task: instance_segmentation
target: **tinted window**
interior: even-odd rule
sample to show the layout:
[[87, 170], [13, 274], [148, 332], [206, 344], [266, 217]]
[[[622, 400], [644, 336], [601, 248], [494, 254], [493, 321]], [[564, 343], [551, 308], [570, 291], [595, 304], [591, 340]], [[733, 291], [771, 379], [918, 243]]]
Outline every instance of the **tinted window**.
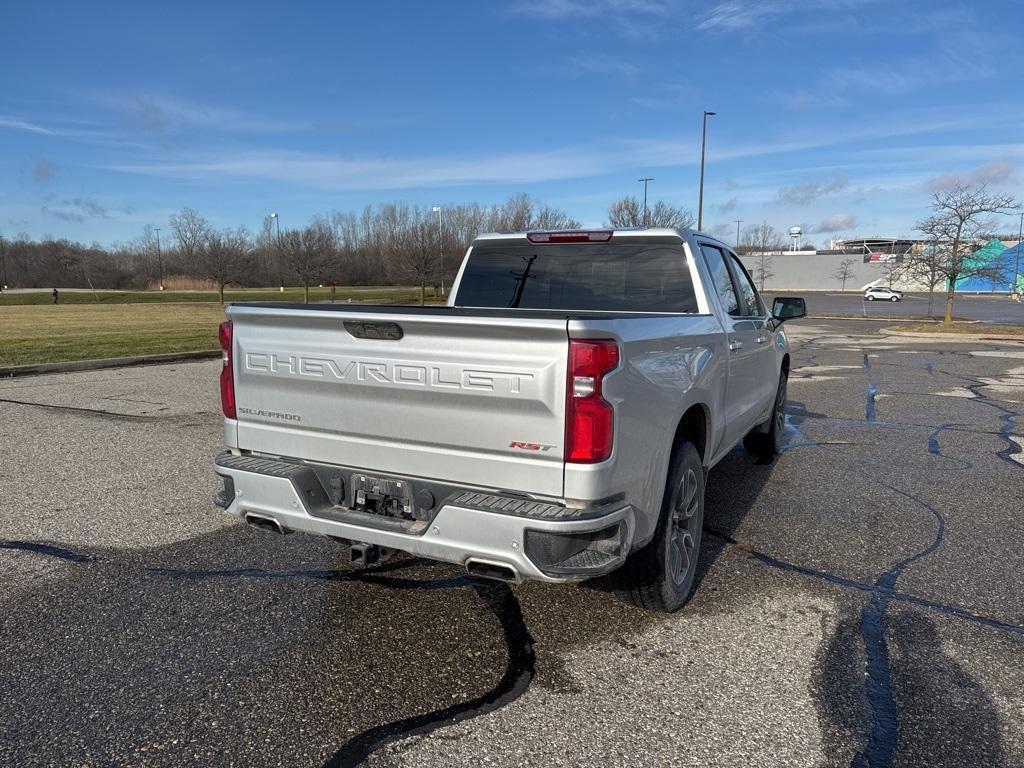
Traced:
[[739, 306], [731, 277], [722, 251], [715, 247], [701, 244], [701, 247], [717, 293], [723, 308], [729, 314], [735, 316], [739, 314]]
[[474, 248], [464, 271], [456, 299], [456, 305], [480, 307], [697, 313], [697, 301], [682, 246], [662, 244], [559, 244], [553, 245], [515, 244], [511, 245], [483, 245]]
[[759, 297], [752, 283], [743, 266], [735, 256], [730, 254], [729, 258], [731, 259], [736, 280], [740, 294], [740, 314], [746, 316], [759, 317], [765, 314], [761, 305]]

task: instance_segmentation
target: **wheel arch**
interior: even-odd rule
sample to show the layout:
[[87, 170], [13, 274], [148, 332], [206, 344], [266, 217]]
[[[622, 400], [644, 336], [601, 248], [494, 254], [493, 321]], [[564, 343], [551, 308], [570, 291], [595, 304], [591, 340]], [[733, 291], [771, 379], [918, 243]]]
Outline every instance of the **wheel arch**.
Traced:
[[703, 403], [695, 403], [684, 412], [677, 425], [668, 457], [669, 463], [677, 447], [683, 442], [691, 442], [697, 450], [702, 462], [706, 465], [707, 461], [707, 446], [710, 418], [710, 412], [707, 405]]

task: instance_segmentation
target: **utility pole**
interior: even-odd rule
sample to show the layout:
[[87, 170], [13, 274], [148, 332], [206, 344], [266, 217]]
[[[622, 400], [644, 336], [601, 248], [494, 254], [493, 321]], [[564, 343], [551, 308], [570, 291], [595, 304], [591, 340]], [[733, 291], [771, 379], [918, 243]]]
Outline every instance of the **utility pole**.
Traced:
[[739, 248], [740, 236], [740, 225], [742, 222], [742, 220], [735, 220], [736, 226], [736, 236], [734, 248]]
[[705, 159], [707, 118], [717, 113], [705, 110], [703, 113], [703, 126], [702, 135], [701, 160], [699, 197], [698, 212], [698, 224], [697, 229], [702, 231], [702, 219], [703, 203], [704, 181]]
[[0, 273], [0, 294], [7, 286], [6, 254], [6, 247], [3, 236], [0, 234], [0, 266], [2, 266], [2, 273]]
[[647, 207], [647, 203], [648, 183], [655, 179], [652, 177], [645, 177], [637, 180], [643, 183], [644, 187], [643, 202], [643, 212], [642, 223], [645, 228], [648, 224]]
[[155, 228], [156, 236], [158, 271], [158, 287], [160, 291], [164, 290], [162, 266], [162, 259], [160, 237], [160, 227]]
[[442, 208], [439, 206], [433, 206], [432, 211], [438, 214], [438, 227], [440, 268], [441, 294], [443, 298], [445, 293], [444, 284], [444, 254], [443, 241], [442, 218]]

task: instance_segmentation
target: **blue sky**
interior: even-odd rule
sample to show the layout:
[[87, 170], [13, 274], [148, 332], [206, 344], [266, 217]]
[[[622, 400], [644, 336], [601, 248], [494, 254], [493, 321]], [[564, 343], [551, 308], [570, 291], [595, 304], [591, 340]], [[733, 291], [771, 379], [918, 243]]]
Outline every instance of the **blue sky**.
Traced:
[[423, 205], [476, 201], [490, 204], [522, 190], [598, 226], [611, 199], [640, 192], [639, 177], [654, 177], [649, 194], [696, 211], [702, 109], [718, 112], [710, 121], [704, 226], [731, 239], [736, 220], [805, 227], [817, 243], [833, 235], [908, 234], [927, 208], [929, 191], [958, 176], [1024, 196], [1023, 4], [1015, 0], [979, 4], [861, 0], [572, 0], [408, 3], [383, 0], [372, 3], [8, 3], [0, 14], [4, 86], [0, 94], [0, 235], [61, 236], [106, 244], [131, 239], [185, 205], [197, 208], [217, 226], [258, 225], [265, 214], [279, 210], [283, 226], [305, 223], [311, 215], [397, 199]]

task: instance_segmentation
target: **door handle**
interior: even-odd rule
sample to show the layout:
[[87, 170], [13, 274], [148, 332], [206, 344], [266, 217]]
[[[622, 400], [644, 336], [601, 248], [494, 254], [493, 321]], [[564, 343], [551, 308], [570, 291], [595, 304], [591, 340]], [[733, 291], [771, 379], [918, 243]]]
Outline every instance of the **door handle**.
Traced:
[[739, 350], [743, 348], [743, 343], [738, 340], [734, 339], [729, 341], [729, 349], [734, 352]]

